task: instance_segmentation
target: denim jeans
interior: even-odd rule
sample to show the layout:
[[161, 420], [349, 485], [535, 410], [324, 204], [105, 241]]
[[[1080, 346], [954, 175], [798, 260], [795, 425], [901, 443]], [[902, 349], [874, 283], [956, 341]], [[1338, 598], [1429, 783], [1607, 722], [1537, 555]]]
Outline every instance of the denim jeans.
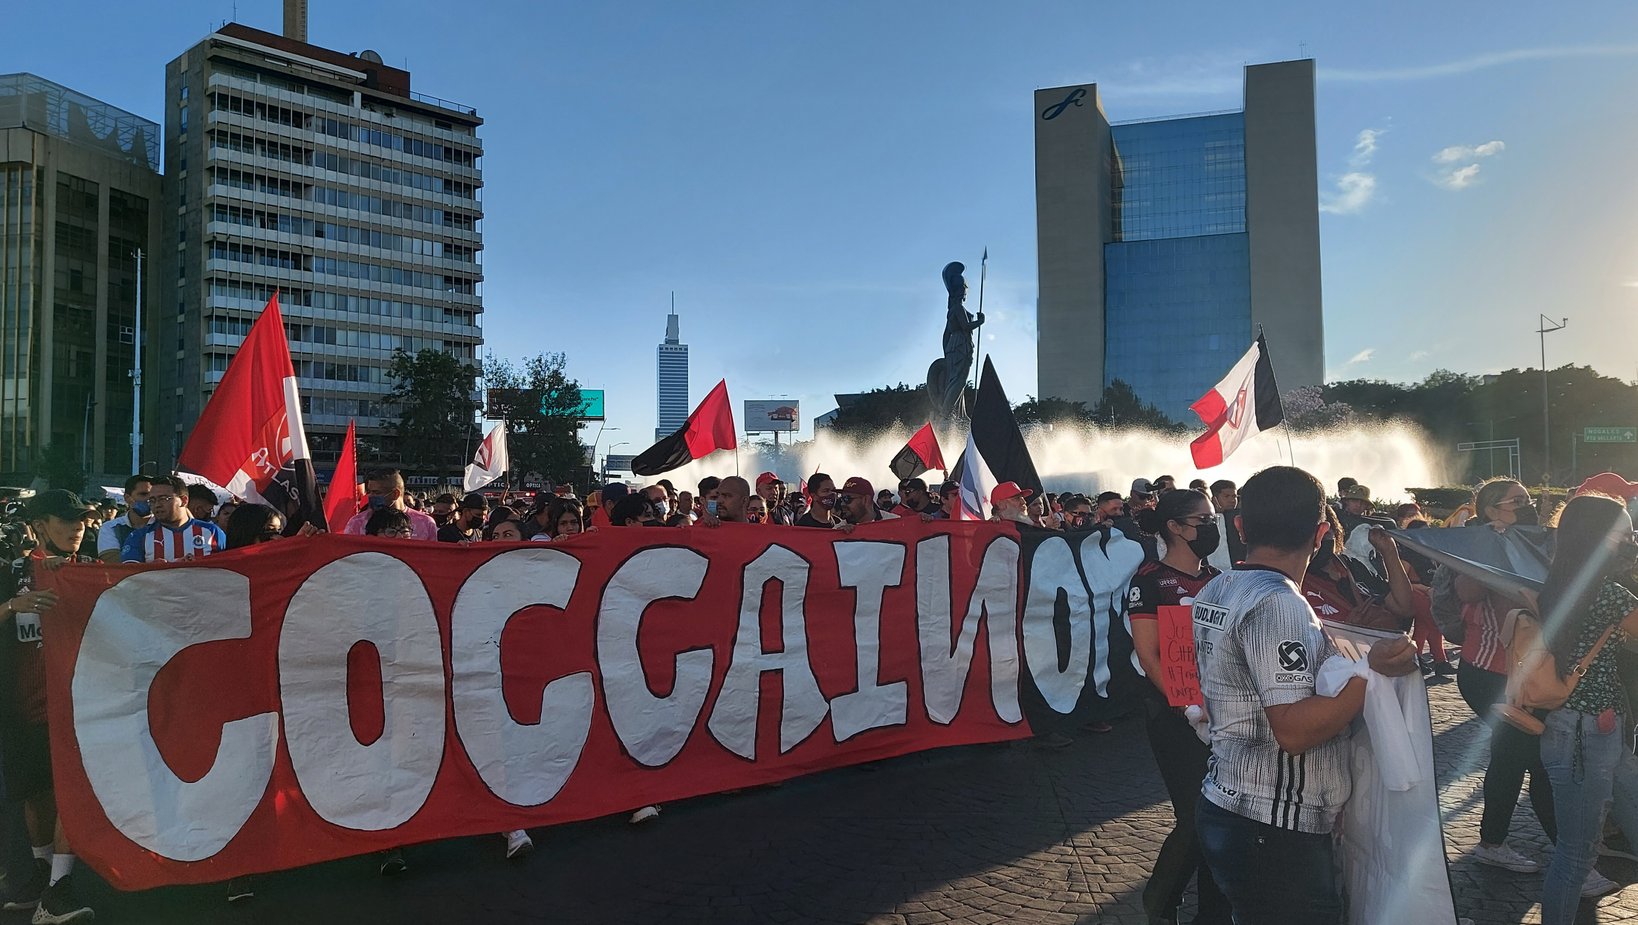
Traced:
[[1543, 925], [1574, 925], [1582, 886], [1594, 864], [1606, 814], [1613, 811], [1616, 822], [1627, 837], [1638, 840], [1638, 760], [1627, 747], [1625, 718], [1618, 716], [1610, 732], [1599, 732], [1597, 716], [1563, 708], [1548, 715], [1541, 743], [1543, 763], [1552, 782], [1558, 825], [1556, 849], [1545, 876], [1542, 917]]
[[1197, 802], [1196, 823], [1202, 850], [1217, 885], [1228, 898], [1236, 925], [1339, 925], [1342, 915], [1340, 892], [1336, 877], [1332, 835], [1305, 833], [1264, 824], [1216, 806], [1202, 795]]

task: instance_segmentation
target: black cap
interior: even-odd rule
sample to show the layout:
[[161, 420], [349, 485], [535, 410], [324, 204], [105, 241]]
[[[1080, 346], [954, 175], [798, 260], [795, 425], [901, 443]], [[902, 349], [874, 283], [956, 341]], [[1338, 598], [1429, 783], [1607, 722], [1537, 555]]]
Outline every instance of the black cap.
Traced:
[[49, 516], [54, 516], [67, 520], [81, 520], [98, 515], [96, 510], [87, 507], [77, 494], [66, 490], [54, 489], [39, 493], [29, 500], [27, 507], [27, 516], [31, 519], [39, 519]]
[[488, 500], [483, 494], [474, 492], [468, 494], [463, 497], [459, 504], [459, 509], [465, 509], [488, 510]]

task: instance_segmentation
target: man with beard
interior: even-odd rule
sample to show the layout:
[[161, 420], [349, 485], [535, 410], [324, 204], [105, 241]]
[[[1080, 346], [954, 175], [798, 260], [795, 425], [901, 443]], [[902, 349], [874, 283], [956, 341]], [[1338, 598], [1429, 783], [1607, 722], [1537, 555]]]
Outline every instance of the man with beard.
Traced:
[[868, 480], [856, 476], [848, 479], [835, 497], [833, 520], [839, 521], [838, 526], [844, 524], [852, 526], [885, 520], [898, 519], [898, 515], [881, 509], [876, 503], [873, 487]]

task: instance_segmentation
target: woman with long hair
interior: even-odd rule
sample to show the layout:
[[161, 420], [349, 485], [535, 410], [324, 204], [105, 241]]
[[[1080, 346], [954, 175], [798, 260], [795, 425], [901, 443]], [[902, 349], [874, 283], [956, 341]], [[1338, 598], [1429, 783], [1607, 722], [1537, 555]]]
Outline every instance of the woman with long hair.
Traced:
[[[1528, 772], [1530, 804], [1550, 841], [1558, 839], [1552, 787], [1541, 762], [1540, 739], [1493, 718], [1491, 706], [1504, 700], [1509, 665], [1502, 637], [1502, 620], [1511, 609], [1524, 606], [1525, 602], [1490, 590], [1475, 580], [1457, 575], [1452, 583], [1460, 612], [1461, 647], [1457, 678], [1459, 692], [1475, 714], [1490, 726], [1490, 760], [1484, 776], [1480, 838], [1472, 857], [1481, 863], [1520, 873], [1538, 873], [1540, 863], [1525, 857], [1506, 844], [1521, 787]], [[1529, 490], [1517, 480], [1505, 477], [1488, 480], [1477, 489], [1473, 515], [1464, 529], [1504, 532], [1521, 525], [1535, 525], [1536, 513]], [[1588, 889], [1601, 890], [1609, 881], [1589, 882]], [[1441, 600], [1436, 592], [1434, 602], [1437, 609]]]
[[1148, 739], [1174, 809], [1176, 824], [1162, 845], [1142, 898], [1150, 922], [1175, 922], [1179, 905], [1191, 878], [1196, 876], [1199, 907], [1194, 921], [1203, 925], [1229, 925], [1231, 918], [1228, 902], [1216, 885], [1201, 854], [1195, 827], [1195, 810], [1211, 749], [1200, 740], [1181, 709], [1169, 705], [1162, 686], [1159, 607], [1186, 605], [1219, 571], [1204, 562], [1222, 541], [1213, 508], [1203, 492], [1176, 489], [1161, 496], [1155, 509], [1138, 511], [1138, 527], [1164, 540], [1165, 555], [1157, 561], [1144, 561], [1132, 580], [1128, 595], [1128, 625], [1138, 666], [1151, 683], [1142, 686]]
[[1616, 581], [1614, 576], [1630, 571], [1638, 557], [1631, 516], [1620, 501], [1601, 495], [1581, 495], [1569, 501], [1559, 514], [1556, 547], [1539, 601], [1544, 640], [1561, 678], [1578, 669], [1580, 661], [1597, 650], [1563, 707], [1548, 714], [1541, 740], [1542, 761], [1552, 782], [1558, 821], [1557, 845], [1544, 880], [1543, 925], [1572, 925], [1593, 867], [1608, 811], [1629, 839], [1638, 838], [1638, 762], [1628, 745], [1633, 713], [1617, 671], [1617, 653], [1628, 633], [1638, 631], [1638, 598]]

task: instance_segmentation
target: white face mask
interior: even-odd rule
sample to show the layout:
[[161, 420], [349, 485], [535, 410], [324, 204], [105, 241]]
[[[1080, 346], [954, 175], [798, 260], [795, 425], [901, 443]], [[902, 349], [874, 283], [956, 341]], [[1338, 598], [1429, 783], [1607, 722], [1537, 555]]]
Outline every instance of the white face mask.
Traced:
[[669, 506], [668, 501], [663, 499], [654, 502], [659, 517], [663, 519], [669, 515]]

